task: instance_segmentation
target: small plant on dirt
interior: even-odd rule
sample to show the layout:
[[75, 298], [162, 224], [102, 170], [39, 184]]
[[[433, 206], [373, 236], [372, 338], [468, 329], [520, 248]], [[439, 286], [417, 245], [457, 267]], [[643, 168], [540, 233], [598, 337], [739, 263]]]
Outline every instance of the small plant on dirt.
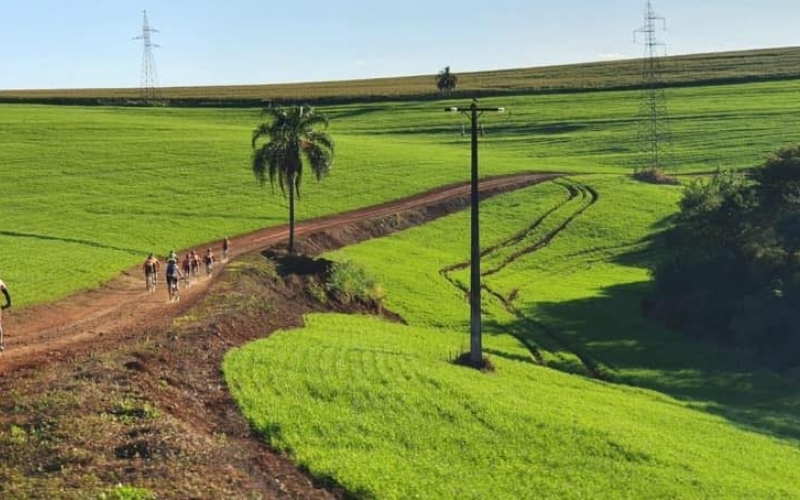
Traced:
[[113, 488], [103, 493], [98, 497], [102, 500], [153, 500], [158, 497], [148, 489], [118, 484]]
[[328, 303], [328, 297], [326, 288], [324, 284], [320, 283], [317, 279], [311, 278], [306, 285], [306, 289], [309, 295], [315, 299], [319, 303], [324, 305]]
[[266, 297], [255, 295], [251, 295], [247, 296], [238, 296], [236, 305], [237, 309], [247, 315], [252, 316], [273, 311], [273, 306]]
[[159, 413], [157, 409], [147, 402], [140, 404], [133, 400], [125, 397], [108, 412], [123, 421], [138, 419], [153, 419], [158, 417]]
[[[17, 425], [11, 425], [9, 434], [6, 439], [0, 439], [0, 445], [4, 440], [6, 443], [18, 445], [23, 445], [27, 442], [28, 438], [28, 433], [24, 428]], [[5, 436], [0, 435], [1, 438]]]
[[343, 303], [349, 303], [355, 301], [359, 301], [365, 303], [371, 302], [380, 303], [383, 297], [382, 290], [371, 277], [369, 277], [364, 269], [351, 261], [336, 262], [332, 265], [326, 288]]

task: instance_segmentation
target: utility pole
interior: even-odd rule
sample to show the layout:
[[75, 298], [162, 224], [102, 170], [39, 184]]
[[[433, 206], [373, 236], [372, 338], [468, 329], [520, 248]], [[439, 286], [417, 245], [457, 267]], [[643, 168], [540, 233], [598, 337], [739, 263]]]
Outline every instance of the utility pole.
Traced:
[[470, 302], [471, 309], [470, 320], [470, 362], [473, 367], [481, 367], [483, 359], [482, 352], [480, 258], [479, 199], [478, 144], [479, 125], [477, 120], [485, 111], [500, 112], [506, 111], [501, 107], [479, 107], [476, 98], [469, 107], [455, 107], [445, 108], [445, 111], [461, 113], [469, 118], [471, 123], [471, 219]]
[[134, 40], [141, 40], [143, 44], [143, 54], [141, 68], [140, 91], [140, 96], [145, 103], [153, 103], [158, 101], [159, 97], [159, 92], [155, 65], [152, 48], [161, 47], [151, 41], [151, 33], [158, 33], [158, 29], [150, 28], [146, 11], [145, 9], [143, 12], [143, 23], [142, 34], [134, 38]]
[[639, 113], [639, 122], [637, 134], [637, 140], [640, 156], [636, 161], [635, 170], [658, 167], [662, 166], [664, 145], [669, 141], [669, 135], [666, 122], [668, 116], [663, 82], [661, 76], [660, 52], [662, 48], [666, 56], [666, 45], [658, 40], [656, 35], [658, 22], [662, 22], [662, 28], [665, 29], [665, 19], [655, 13], [651, 1], [647, 0], [645, 10], [645, 25], [634, 31], [634, 43], [639, 33], [644, 35], [644, 53], [642, 79], [642, 94]]

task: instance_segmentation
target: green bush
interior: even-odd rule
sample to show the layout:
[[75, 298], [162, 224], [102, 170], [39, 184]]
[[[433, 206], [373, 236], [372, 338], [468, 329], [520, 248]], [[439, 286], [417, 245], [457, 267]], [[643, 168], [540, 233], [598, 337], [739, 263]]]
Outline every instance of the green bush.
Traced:
[[362, 267], [348, 260], [343, 262], [337, 262], [332, 265], [326, 287], [331, 294], [343, 303], [360, 302], [366, 303], [373, 302], [381, 302], [383, 293], [380, 287], [366, 272]]
[[321, 283], [315, 279], [310, 279], [306, 286], [307, 292], [316, 300], [321, 304], [327, 304], [328, 298], [326, 286]]
[[748, 178], [739, 173], [720, 171], [707, 181], [694, 181], [687, 186], [680, 204], [681, 210], [667, 239], [669, 254], [655, 269], [654, 275], [657, 293], [656, 302], [660, 303], [662, 319], [690, 334], [730, 344], [755, 354], [772, 367], [784, 369], [799, 366], [800, 342], [794, 333], [800, 314], [800, 262], [797, 257], [800, 246], [800, 147], [792, 146], [773, 155]]

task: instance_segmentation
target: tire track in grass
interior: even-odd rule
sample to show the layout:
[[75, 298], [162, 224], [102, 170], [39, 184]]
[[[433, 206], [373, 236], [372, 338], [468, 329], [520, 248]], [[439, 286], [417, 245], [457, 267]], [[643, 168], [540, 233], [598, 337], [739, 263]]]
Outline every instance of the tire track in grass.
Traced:
[[[580, 196], [580, 205], [559, 224], [525, 247], [511, 251], [498, 265], [481, 272], [482, 277], [490, 276], [501, 271], [514, 262], [545, 247], [574, 221], [599, 200], [599, 193], [592, 187], [584, 184], [556, 182], [568, 191], [569, 196], [548, 210], [527, 227], [497, 244], [487, 248], [480, 253], [482, 258], [501, 252], [523, 242], [547, 221]], [[538, 344], [520, 331], [508, 331], [529, 350], [536, 363], [544, 366], [548, 364], [541, 350], [543, 348], [561, 361], [565, 365], [570, 362], [560, 351], [567, 351], [579, 360], [585, 372], [593, 378], [608, 380], [607, 366], [591, 357], [553, 328], [528, 316], [513, 304], [516, 298], [517, 290], [513, 290], [506, 297], [482, 282], [481, 288], [501, 304], [503, 308], [520, 322], [523, 331], [535, 330], [543, 334]], [[454, 278], [452, 273], [469, 267], [471, 262], [467, 261], [448, 266], [440, 270], [440, 274], [449, 282], [468, 296], [469, 288]]]
[[[520, 243], [531, 233], [539, 228], [548, 218], [580, 195], [580, 190], [572, 183], [554, 182], [567, 190], [568, 196], [545, 212], [523, 230], [496, 244], [490, 246], [480, 252], [481, 259], [503, 248]], [[470, 267], [470, 260], [443, 267], [439, 272], [451, 285], [462, 291], [465, 297], [469, 297], [469, 287], [455, 279], [451, 273]], [[526, 346], [537, 364], [546, 366], [547, 362], [536, 344], [529, 339], [519, 334], [511, 332], [513, 336]], [[567, 360], [554, 349], [552, 353], [566, 364]]]
[[[552, 214], [577, 197], [580, 193], [577, 187], [572, 184], [554, 181], [554, 183], [563, 187], [568, 191], [568, 197], [552, 207], [524, 229], [513, 235], [505, 240], [481, 250], [480, 255], [482, 259], [502, 248], [516, 244], [524, 240], [526, 236], [537, 229]], [[470, 264], [469, 260], [445, 267], [440, 270], [440, 274], [444, 274], [468, 268]]]

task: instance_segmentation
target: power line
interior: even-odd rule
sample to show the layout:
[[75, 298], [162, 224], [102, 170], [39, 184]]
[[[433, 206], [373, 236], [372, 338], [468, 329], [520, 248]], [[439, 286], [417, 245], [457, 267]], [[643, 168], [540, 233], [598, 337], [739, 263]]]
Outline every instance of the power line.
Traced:
[[666, 54], [666, 45], [657, 38], [657, 29], [659, 21], [665, 31], [666, 27], [665, 19], [655, 13], [651, 0], [647, 0], [645, 9], [644, 26], [634, 31], [634, 42], [637, 42], [637, 34], [643, 34], [644, 40], [644, 53], [642, 73], [642, 91], [640, 104], [637, 137], [637, 143], [639, 154], [636, 160], [635, 171], [644, 168], [663, 167], [665, 162], [665, 149], [670, 139], [668, 127], [668, 112], [662, 76], [661, 56]]
[[143, 52], [141, 68], [140, 87], [140, 95], [143, 100], [148, 103], [159, 101], [160, 95], [154, 58], [152, 49], [160, 46], [152, 42], [151, 34], [160, 32], [158, 30], [150, 27], [149, 24], [146, 10], [143, 10], [143, 25], [141, 34], [133, 39], [136, 40], [141, 40], [143, 44]]

